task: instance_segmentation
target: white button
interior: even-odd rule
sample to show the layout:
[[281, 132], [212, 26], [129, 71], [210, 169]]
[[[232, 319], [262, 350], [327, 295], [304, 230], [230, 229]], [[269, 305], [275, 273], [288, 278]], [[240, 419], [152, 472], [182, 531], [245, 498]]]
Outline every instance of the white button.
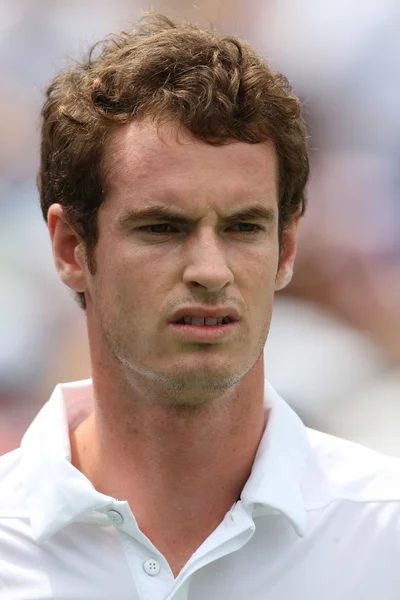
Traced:
[[107, 513], [107, 514], [109, 518], [113, 523], [115, 525], [120, 525], [122, 524], [124, 519], [120, 513], [114, 510], [109, 510]]
[[152, 559], [147, 559], [143, 564], [144, 571], [149, 575], [152, 576], [157, 575], [160, 571], [160, 565], [156, 560]]

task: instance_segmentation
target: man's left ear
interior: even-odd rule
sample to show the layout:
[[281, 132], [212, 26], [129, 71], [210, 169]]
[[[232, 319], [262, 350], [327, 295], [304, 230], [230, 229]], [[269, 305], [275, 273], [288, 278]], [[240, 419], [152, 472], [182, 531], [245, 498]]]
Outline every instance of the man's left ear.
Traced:
[[275, 291], [281, 290], [289, 284], [292, 278], [297, 245], [297, 231], [299, 219], [298, 217], [297, 219], [285, 227], [282, 235], [280, 255], [279, 265], [275, 283]]

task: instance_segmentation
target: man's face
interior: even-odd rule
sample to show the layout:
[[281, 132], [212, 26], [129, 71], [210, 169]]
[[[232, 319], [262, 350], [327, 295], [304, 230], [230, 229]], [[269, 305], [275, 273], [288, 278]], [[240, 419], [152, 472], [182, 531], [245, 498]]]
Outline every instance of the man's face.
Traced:
[[[158, 135], [156, 125], [144, 122], [132, 124], [117, 133], [113, 143], [110, 181], [111, 191], [98, 216], [99, 238], [95, 253], [97, 268], [95, 275], [85, 274], [88, 325], [104, 358], [116, 360], [129, 376], [160, 383], [168, 389], [179, 391], [224, 389], [238, 382], [254, 365], [261, 354], [268, 334], [275, 290], [279, 285], [278, 207], [276, 159], [273, 143], [255, 144], [236, 142], [217, 147], [195, 140], [172, 124], [163, 126]], [[237, 321], [222, 334], [206, 340], [197, 333], [173, 324], [175, 313], [181, 309], [199, 307], [228, 307], [237, 311]], [[188, 221], [134, 215], [139, 212], [152, 207], [172, 210]], [[289, 250], [281, 259], [281, 270], [290, 269], [294, 254], [295, 224], [286, 237]], [[263, 208], [266, 215], [230, 222], [229, 217], [235, 213], [257, 206]]]

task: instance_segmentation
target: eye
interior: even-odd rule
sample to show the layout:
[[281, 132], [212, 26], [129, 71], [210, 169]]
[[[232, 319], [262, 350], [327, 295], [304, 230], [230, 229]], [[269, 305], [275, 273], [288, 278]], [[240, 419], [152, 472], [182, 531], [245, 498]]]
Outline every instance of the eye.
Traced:
[[[153, 235], [164, 235], [168, 233], [170, 233], [171, 232], [165, 229], [172, 226], [171, 225], [167, 223], [161, 223], [159, 224], [155, 224], [144, 226], [139, 228], [140, 230], [150, 234]], [[156, 229], [153, 232], [152, 229]]]
[[248, 230], [250, 229], [238, 231], [239, 233], [252, 234], [257, 233], [263, 229], [260, 225], [251, 223], [243, 222], [244, 223], [239, 223], [233, 226], [234, 227], [241, 227], [250, 228], [254, 228], [256, 229]]

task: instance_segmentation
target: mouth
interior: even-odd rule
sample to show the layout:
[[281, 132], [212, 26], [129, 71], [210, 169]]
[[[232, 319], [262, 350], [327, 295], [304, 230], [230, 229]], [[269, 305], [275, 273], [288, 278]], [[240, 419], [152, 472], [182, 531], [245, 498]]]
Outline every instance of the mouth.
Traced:
[[204, 343], [206, 344], [228, 342], [237, 331], [239, 326], [239, 322], [234, 320], [229, 317], [214, 318], [188, 317], [184, 317], [174, 322], [170, 323], [171, 330], [182, 342], [197, 343]]
[[207, 327], [218, 326], [230, 323], [233, 320], [229, 317], [215, 318], [207, 318], [186, 316], [174, 322], [177, 324], [183, 325], [202, 326]]

